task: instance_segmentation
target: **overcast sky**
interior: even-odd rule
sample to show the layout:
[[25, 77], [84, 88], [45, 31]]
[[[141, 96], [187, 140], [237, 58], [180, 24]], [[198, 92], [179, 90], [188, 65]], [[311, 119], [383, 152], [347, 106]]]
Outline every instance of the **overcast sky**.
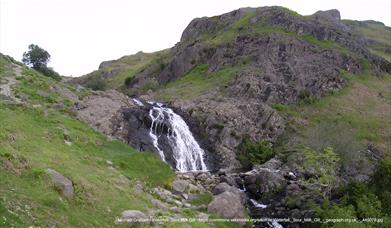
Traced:
[[152, 52], [171, 47], [179, 40], [182, 32], [191, 20], [196, 17], [217, 15], [247, 6], [255, 7], [277, 5], [288, 7], [304, 15], [309, 15], [319, 10], [338, 9], [343, 19], [365, 20], [370, 19], [381, 21], [390, 27], [391, 21], [391, 0], [258, 0], [127, 0], [0, 0], [0, 52], [21, 60], [23, 52], [27, 50], [27, 46], [31, 43], [37, 44], [47, 50], [51, 55], [50, 66], [63, 75], [79, 76], [97, 69], [100, 62], [135, 53], [139, 51]]

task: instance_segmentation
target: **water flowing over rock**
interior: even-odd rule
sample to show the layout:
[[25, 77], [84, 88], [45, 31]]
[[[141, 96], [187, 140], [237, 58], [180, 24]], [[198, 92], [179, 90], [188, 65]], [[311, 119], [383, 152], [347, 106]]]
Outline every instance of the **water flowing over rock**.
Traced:
[[163, 160], [169, 163], [176, 169], [181, 172], [201, 170], [202, 171], [206, 171], [207, 167], [204, 161], [205, 152], [196, 141], [188, 126], [181, 116], [177, 114], [171, 109], [160, 103], [149, 102], [146, 104], [136, 99], [132, 100], [141, 108], [149, 109], [148, 116], [150, 118], [149, 131], [149, 136], [153, 146]]

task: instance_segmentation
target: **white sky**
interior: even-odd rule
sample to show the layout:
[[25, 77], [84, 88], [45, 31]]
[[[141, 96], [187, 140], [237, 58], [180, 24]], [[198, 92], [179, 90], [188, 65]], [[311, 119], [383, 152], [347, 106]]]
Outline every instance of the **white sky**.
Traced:
[[391, 21], [391, 0], [265, 0], [132, 0], [8, 0], [0, 0], [0, 52], [12, 56], [19, 61], [30, 43], [36, 44], [47, 50], [51, 55], [50, 66], [63, 75], [79, 76], [95, 70], [102, 61], [114, 59], [140, 51], [150, 52], [172, 47], [180, 38], [182, 32], [191, 20], [196, 17], [219, 15], [239, 8], [249, 6], [253, 7], [277, 5], [288, 7], [304, 15], [312, 14], [318, 10], [339, 9], [343, 19], [365, 20], [370, 19], [381, 21], [390, 27]]

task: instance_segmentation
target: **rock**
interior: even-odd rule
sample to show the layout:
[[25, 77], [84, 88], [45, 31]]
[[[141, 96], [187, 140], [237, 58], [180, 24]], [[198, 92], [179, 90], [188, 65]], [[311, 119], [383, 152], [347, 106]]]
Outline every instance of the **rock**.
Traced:
[[189, 193], [193, 193], [200, 192], [200, 188], [197, 186], [193, 184], [189, 184], [188, 187], [188, 191]]
[[236, 180], [235, 182], [235, 177], [231, 176], [220, 176], [220, 182], [225, 182], [231, 186], [233, 186], [237, 187]]
[[201, 212], [202, 213], [200, 213], [197, 215], [197, 219], [202, 220], [200, 221], [207, 222], [208, 221], [209, 215]]
[[113, 162], [109, 160], [106, 160], [106, 164], [110, 166], [113, 166]]
[[175, 180], [172, 184], [172, 188], [174, 193], [179, 194], [183, 193], [189, 185], [190, 184], [189, 181], [183, 180]]
[[245, 218], [245, 212], [244, 214], [245, 209], [241, 201], [241, 200], [240, 196], [231, 192], [227, 191], [226, 191], [214, 197], [212, 201], [208, 206], [208, 212], [210, 213], [214, 213], [224, 218], [230, 219], [235, 218]]
[[47, 169], [46, 172], [50, 177], [55, 186], [56, 189], [65, 197], [70, 200], [71, 199], [73, 199], [74, 195], [74, 188], [71, 180], [70, 180], [64, 176], [60, 173], [52, 169]]
[[152, 199], [151, 201], [152, 205], [156, 207], [157, 208], [161, 209], [165, 211], [169, 208], [163, 203], [159, 200], [155, 199]]
[[214, 188], [213, 193], [215, 195], [221, 194], [222, 193], [226, 191], [229, 191], [231, 188], [231, 186], [224, 182], [223, 182], [219, 184]]
[[209, 178], [207, 174], [205, 173], [200, 173], [200, 174], [196, 176], [196, 179], [199, 181], [204, 182]]
[[116, 223], [119, 224], [126, 223], [143, 222], [148, 221], [148, 217], [142, 212], [137, 210], [127, 210], [121, 213], [121, 217], [116, 220]]
[[256, 196], [260, 193], [276, 193], [284, 189], [288, 182], [284, 177], [282, 172], [278, 170], [270, 169], [265, 167], [269, 166], [262, 166], [255, 169], [250, 172], [246, 173], [247, 174], [244, 178], [244, 184], [248, 192], [249, 192]]
[[300, 194], [301, 190], [300, 186], [298, 184], [294, 183], [291, 183], [293, 184], [289, 184], [286, 188], [286, 191], [287, 195], [295, 195]]
[[133, 187], [134, 192], [138, 194], [140, 194], [144, 192], [144, 188], [142, 184], [140, 182], [136, 182], [136, 183]]
[[324, 11], [318, 11], [313, 15], [316, 17], [323, 19], [334, 21], [340, 21], [341, 19], [340, 12], [338, 10], [334, 9], [330, 10]]
[[244, 203], [246, 198], [246, 197], [245, 193], [241, 191], [236, 187], [231, 186], [224, 182], [223, 182], [219, 184], [214, 188], [213, 193], [214, 195], [218, 195], [228, 191], [234, 194], [239, 196], [242, 203]]
[[181, 195], [183, 199], [187, 200], [189, 197], [189, 195], [185, 193], [182, 193]]
[[165, 189], [161, 188], [154, 188], [154, 193], [158, 195], [160, 199], [167, 201], [171, 200], [176, 196], [174, 195], [169, 191]]
[[260, 191], [262, 193], [273, 193], [281, 191], [285, 186], [286, 186], [287, 182], [281, 173], [273, 171], [265, 170], [261, 170], [257, 175], [257, 180], [255, 181], [259, 183]]
[[171, 207], [170, 210], [174, 213], [179, 213], [180, 211], [178, 207], [174, 206], [175, 207]]
[[123, 185], [126, 185], [130, 183], [130, 181], [127, 177], [123, 175], [119, 175], [118, 180], [117, 178], [116, 183]]
[[88, 123], [92, 127], [110, 137], [114, 137], [122, 140], [126, 142], [128, 141], [128, 126], [127, 122], [124, 118], [122, 108], [136, 107], [130, 100], [127, 96], [119, 92], [112, 90], [107, 91], [98, 91], [80, 101], [75, 104], [76, 114], [78, 118]]

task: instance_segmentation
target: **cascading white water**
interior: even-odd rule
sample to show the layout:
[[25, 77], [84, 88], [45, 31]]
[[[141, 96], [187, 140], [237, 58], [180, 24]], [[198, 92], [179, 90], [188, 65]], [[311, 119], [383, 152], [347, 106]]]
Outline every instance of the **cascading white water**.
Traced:
[[205, 152], [201, 148], [193, 136], [188, 126], [182, 118], [171, 109], [163, 106], [159, 103], [155, 103], [151, 109], [149, 114], [152, 120], [150, 135], [154, 143], [155, 148], [159, 151], [161, 157], [164, 159], [164, 155], [163, 151], [159, 148], [158, 142], [158, 138], [162, 135], [162, 131], [157, 133], [159, 124], [163, 124], [164, 121], [169, 124], [167, 133], [167, 137], [173, 153], [173, 157], [176, 163], [176, 169], [181, 172], [201, 170], [206, 172], [207, 168], [204, 162], [204, 156]]
[[162, 119], [164, 119], [164, 115], [159, 113], [156, 117], [153, 114], [153, 109], [151, 109], [149, 113], [149, 115], [152, 121], [149, 134], [152, 140], [154, 146], [157, 150], [162, 160], [165, 161], [165, 156], [163, 151], [159, 148], [158, 141], [158, 135], [157, 128], [158, 130], [159, 121]]
[[[160, 103], [147, 102], [153, 106], [149, 111], [149, 115], [152, 121], [149, 134], [152, 140], [154, 146], [158, 152], [162, 160], [166, 161], [164, 152], [159, 145], [159, 137], [161, 137], [163, 133], [163, 125], [165, 124], [168, 129], [165, 137], [168, 139], [168, 143], [172, 150], [173, 158], [175, 161], [175, 167], [179, 172], [194, 171], [208, 171], [204, 161], [205, 152], [199, 145], [193, 136], [188, 126], [184, 120], [170, 108], [165, 107]], [[142, 102], [136, 99], [132, 100], [139, 106], [145, 106]]]

